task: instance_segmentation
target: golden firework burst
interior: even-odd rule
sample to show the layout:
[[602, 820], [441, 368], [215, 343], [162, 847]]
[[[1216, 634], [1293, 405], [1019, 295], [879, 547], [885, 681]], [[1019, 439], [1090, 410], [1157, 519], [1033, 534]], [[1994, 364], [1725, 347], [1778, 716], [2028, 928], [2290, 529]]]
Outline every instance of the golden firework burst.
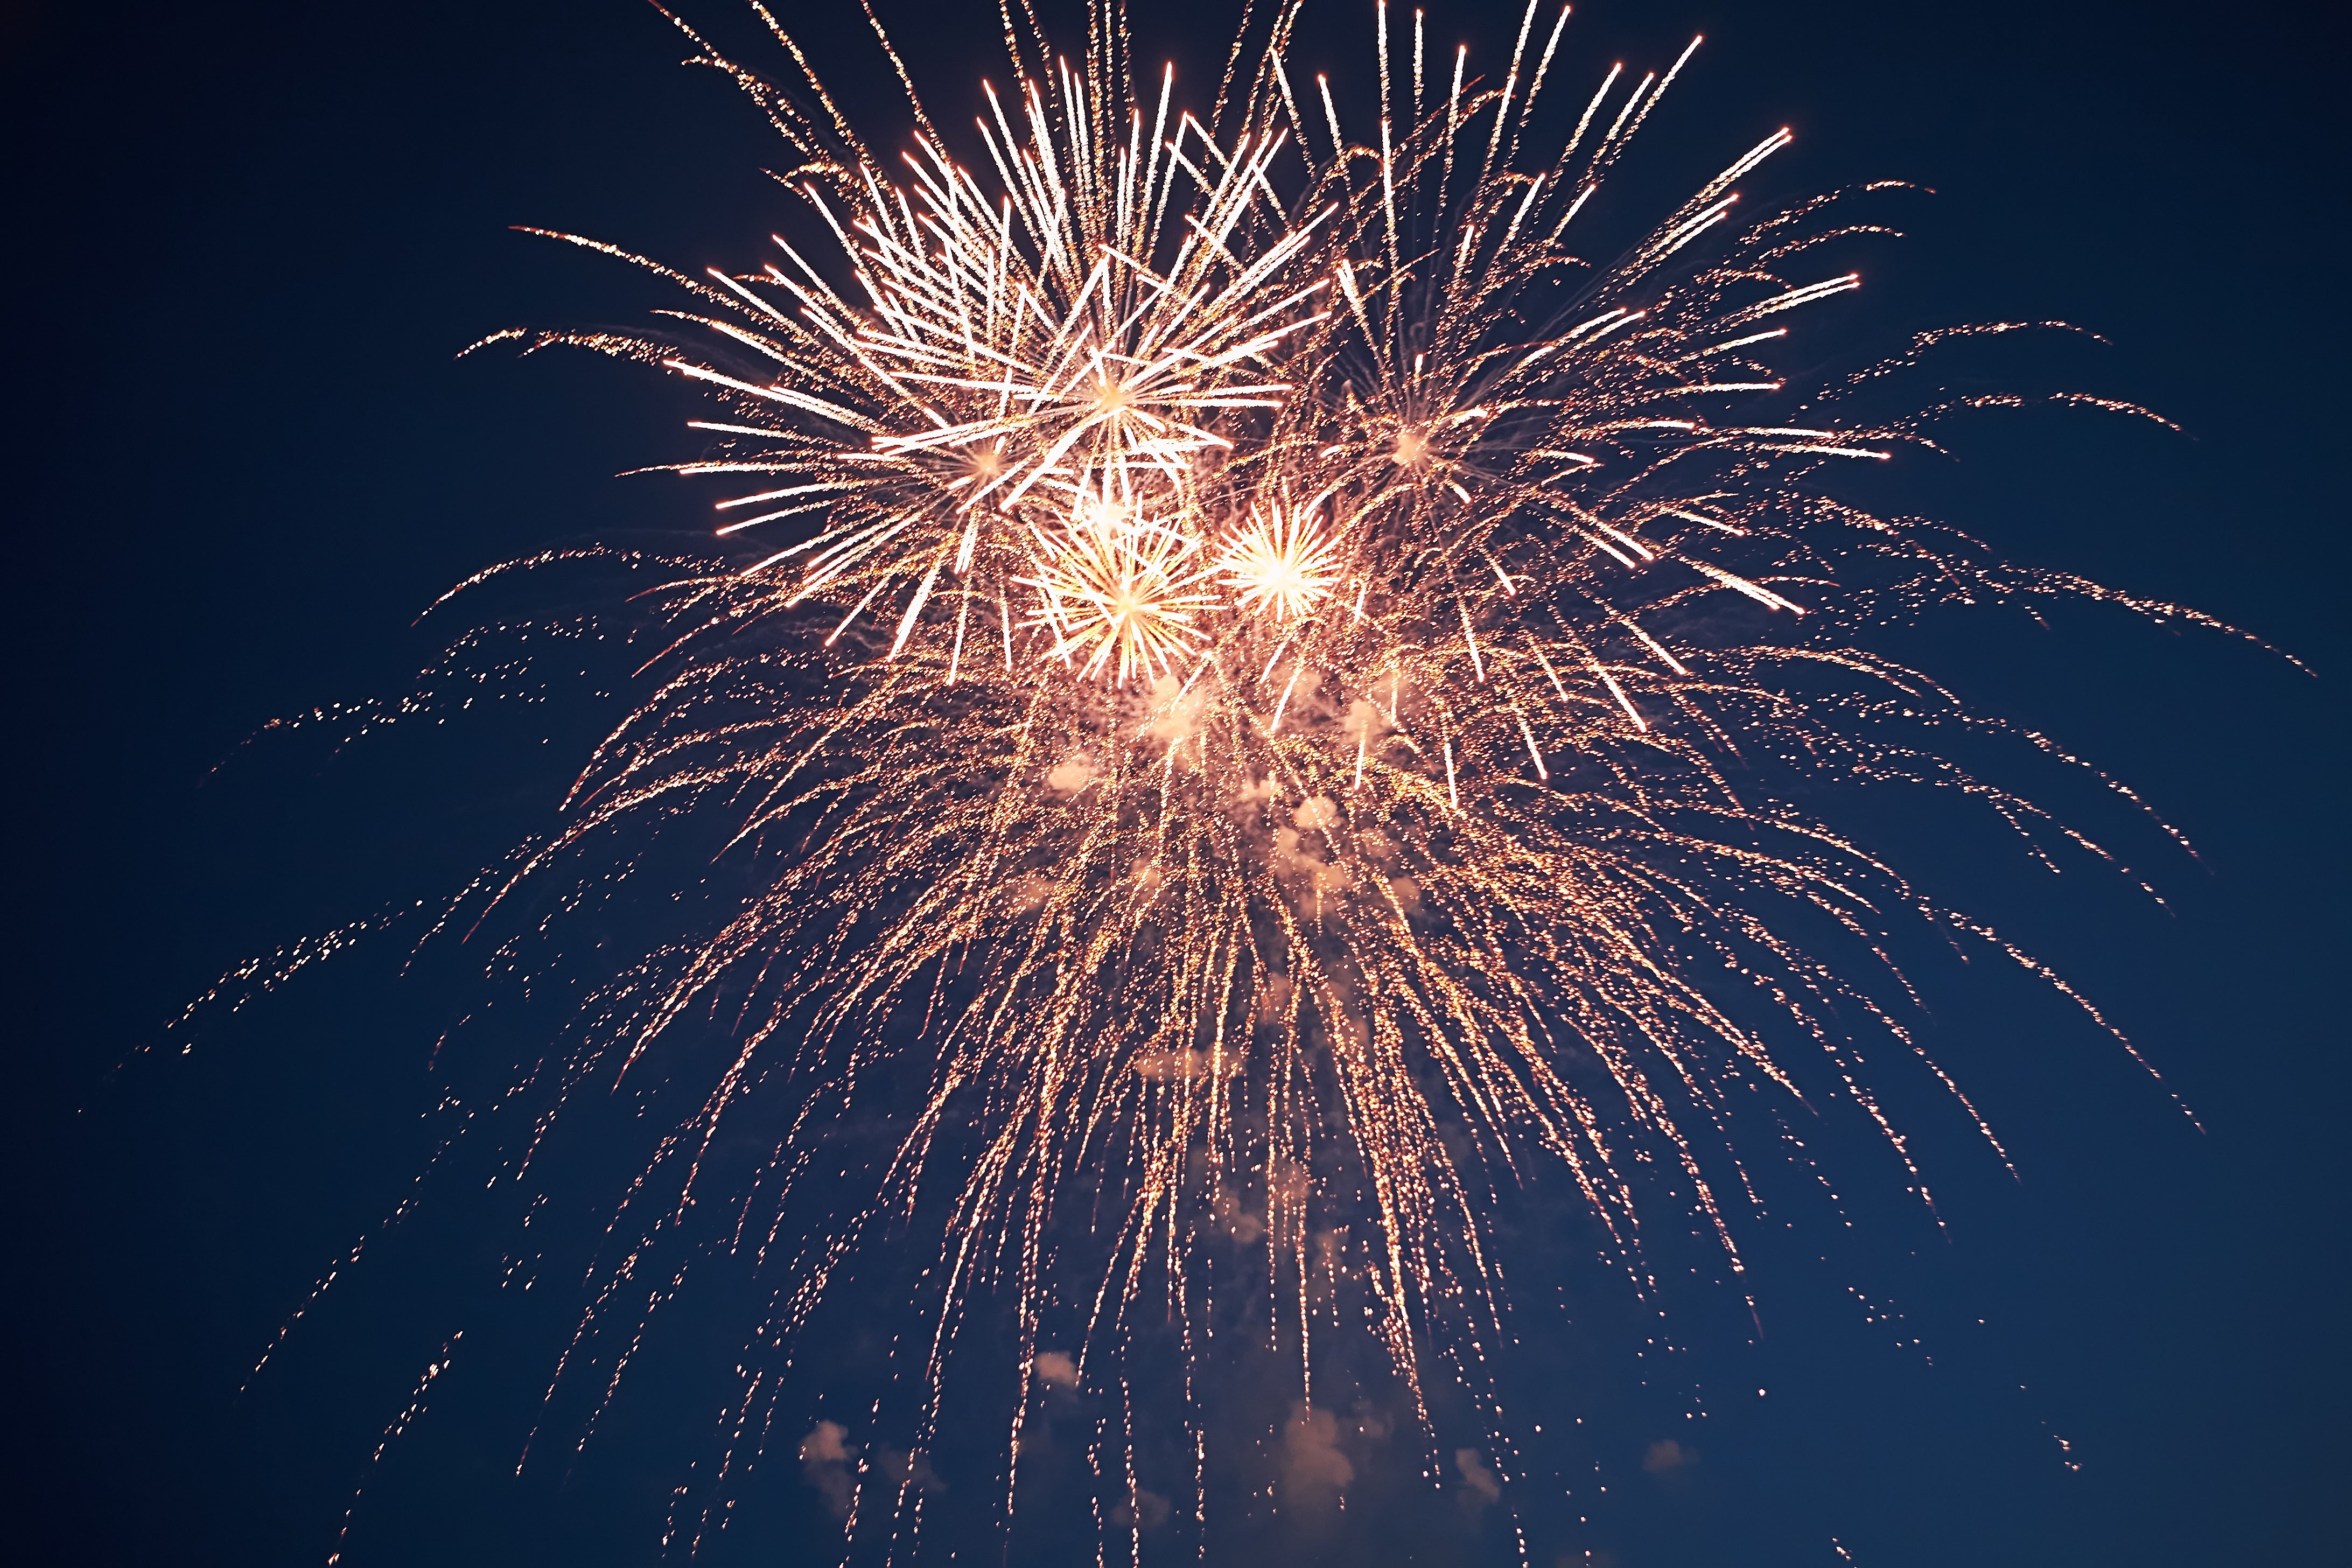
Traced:
[[1298, 506], [1275, 501], [1252, 507], [1245, 524], [1231, 536], [1214, 567], [1244, 612], [1267, 614], [1279, 622], [1293, 622], [1312, 611], [1338, 584], [1342, 575], [1339, 536], [1320, 522], [1316, 505]]
[[1015, 577], [1014, 584], [1035, 590], [1040, 605], [1030, 624], [1049, 629], [1052, 640], [1039, 654], [1087, 680], [1108, 676], [1120, 684], [1155, 679], [1199, 649], [1209, 635], [1205, 624], [1218, 599], [1208, 588], [1210, 573], [1197, 563], [1202, 542], [1171, 524], [1147, 515], [1141, 504], [1087, 500], [1065, 527], [1034, 529], [1034, 576]]

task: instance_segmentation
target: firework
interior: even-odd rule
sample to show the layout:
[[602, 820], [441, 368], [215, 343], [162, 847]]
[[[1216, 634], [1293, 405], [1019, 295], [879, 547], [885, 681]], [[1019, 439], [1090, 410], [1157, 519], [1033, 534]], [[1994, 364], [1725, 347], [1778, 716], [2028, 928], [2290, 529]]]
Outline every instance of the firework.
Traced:
[[[961, 1327], [982, 1299], [1009, 1303], [1019, 1379], [998, 1500], [1013, 1510], [1025, 1427], [1055, 1387], [1116, 1392], [1092, 1452], [1107, 1532], [1141, 1552], [1137, 1338], [1172, 1335], [1188, 1368], [1219, 1331], [1219, 1270], [1257, 1282], [1252, 1339], [1286, 1362], [1307, 1421], [1326, 1364], [1370, 1344], [1435, 1454], [1427, 1362], [1441, 1357], [1492, 1430], [1506, 1417], [1476, 1336], [1500, 1333], [1486, 1192], [1497, 1175], [1564, 1171], [1626, 1267], [1640, 1271], [1635, 1159], [1678, 1171], [1733, 1272], [1746, 1180], [1727, 1143], [1734, 1089], [1801, 1100], [1791, 1048], [1815, 1052], [1928, 1190], [1860, 1075], [1846, 1016], [1916, 1049], [1880, 983], [1815, 956], [1811, 931], [1873, 952], [1898, 916], [2036, 962], [1925, 897], [1777, 787], [1806, 777], [1954, 785], [2032, 834], [2042, 814], [1920, 743], [1924, 725], [1977, 725], [1938, 685], [1868, 648], [1867, 630], [1931, 603], [2105, 594], [1828, 498], [1823, 472], [1887, 459], [1923, 423], [1849, 418], [1843, 384], [1793, 408], [1774, 362], [1797, 323], [1860, 280], [1807, 269], [1816, 245], [1849, 229], [1833, 197], [1738, 222], [1738, 184], [1790, 140], [1761, 139], [1603, 267], [1580, 258], [1580, 216], [1688, 63], [1563, 99], [1555, 62], [1569, 15], [1530, 6], [1499, 74], [1376, 12], [1377, 113], [1348, 124], [1328, 83], [1294, 74], [1295, 5], [1243, 45], [1206, 120], [1182, 110], [1171, 72], [1138, 79], [1118, 8], [1100, 4], [1075, 66], [1008, 26], [1009, 80], [983, 89], [969, 165], [918, 100], [886, 146], [863, 140], [782, 27], [761, 12], [799, 76], [780, 87], [687, 35], [761, 107], [797, 160], [784, 176], [805, 217], [757, 274], [667, 275], [690, 296], [663, 332], [533, 334], [640, 360], [701, 384], [718, 408], [684, 474], [728, 477], [716, 532], [742, 554], [665, 582], [647, 694], [581, 772], [561, 831], [520, 858], [495, 897], [555, 882], [604, 900], [664, 835], [716, 840], [716, 915], [595, 985], [575, 1044], [525, 1087], [553, 1092], [532, 1147], [575, 1087], [625, 1082], [704, 1018], [731, 1020], [725, 1056], [633, 1184], [556, 1384], [590, 1375], [607, 1400], [652, 1308], [643, 1276], [664, 1246], [750, 1258], [769, 1301], [740, 1373], [713, 1498], [762, 1456], [845, 1466], [844, 1427], [806, 1428], [779, 1368], [861, 1247], [921, 1248], [919, 1365], [898, 1473], [833, 1490], [853, 1535], [882, 1518], [916, 1530]], [[1189, 1370], [1174, 1397], [1191, 1526], [1204, 1529], [1204, 1422]], [[723, 1131], [763, 1151], [752, 1168], [713, 1164]], [[830, 1157], [880, 1124], [879, 1152]]]

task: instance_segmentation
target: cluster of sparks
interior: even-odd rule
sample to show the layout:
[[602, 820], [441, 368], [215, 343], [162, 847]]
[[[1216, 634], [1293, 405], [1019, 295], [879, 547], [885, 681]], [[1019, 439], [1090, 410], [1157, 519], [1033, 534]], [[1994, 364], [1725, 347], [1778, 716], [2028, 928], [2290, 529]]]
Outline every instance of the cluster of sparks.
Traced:
[[[1736, 1273], [1738, 1208], [1759, 1201], [1728, 1132], [1735, 1096], [1804, 1100], [1790, 1042], [1817, 1053], [1927, 1193], [1903, 1139], [1860, 1077], [1852, 1018], [1913, 1054], [1901, 1006], [1813, 954], [1813, 936], [1874, 952], [1896, 912], [2046, 971], [1776, 794], [1773, 780], [1906, 781], [1961, 790], [2032, 837], [2048, 818], [1927, 748], [1901, 721], [1977, 724], [1931, 679], [1869, 650], [1862, 633], [1933, 605], [2105, 591], [2001, 565], [1953, 533], [1833, 500], [1817, 478], [1921, 440], [1921, 422], [1846, 419], [1837, 386], [1796, 404], [1771, 363], [1803, 310], [1859, 283], [1806, 270], [1816, 246], [1855, 231], [1837, 196], [1738, 223], [1737, 184], [1790, 140], [1780, 131], [1744, 153], [1604, 266], [1579, 256], [1580, 216], [1688, 61], [1555, 105], [1566, 10], [1528, 13], [1499, 79], [1377, 11], [1378, 120], [1347, 127], [1328, 82], [1294, 73], [1295, 3], [1241, 43], [1207, 118], [1177, 108], [1172, 70], [1137, 81], [1121, 11], [1097, 0], [1076, 64], [1006, 11], [1013, 86], [953, 139], [915, 100], [903, 153], [869, 145], [768, 13], [800, 75], [780, 88], [693, 37], [698, 60], [733, 75], [785, 139], [805, 223], [755, 275], [664, 273], [691, 296], [663, 332], [534, 334], [656, 363], [709, 391], [708, 450], [679, 472], [729, 477], [718, 532], [751, 551], [667, 582], [654, 686], [579, 776], [563, 829], [513, 870], [517, 887], [696, 822], [744, 869], [719, 916], [600, 988], [562, 1085], [625, 1080], [691, 1016], [737, 1019], [708, 1088], [636, 1181], [560, 1379], [600, 1361], [606, 1318], [664, 1296], [637, 1277], [688, 1220], [724, 1129], [768, 1149], [703, 1245], [755, 1257], [773, 1284], [730, 1417], [720, 1489], [794, 1416], [776, 1366], [850, 1262], [885, 1229], [934, 1232], [905, 1463], [850, 1489], [848, 1520], [915, 1522], [961, 1328], [980, 1297], [1009, 1303], [1021, 1375], [1000, 1499], [1011, 1510], [1026, 1424], [1051, 1384], [1119, 1390], [1137, 1335], [1171, 1336], [1188, 1361], [1224, 1331], [1212, 1279], [1255, 1269], [1257, 1342], [1282, 1356], [1311, 1411], [1323, 1357], [1368, 1342], [1427, 1433], [1429, 1366], [1501, 1312], [1484, 1193], [1559, 1171], [1638, 1277], [1637, 1160], [1663, 1159]], [[1139, 1476], [1126, 1394], [1095, 1456], [1114, 1536], [1142, 1555], [1146, 1490], [1202, 1493], [1205, 1475]], [[864, 1165], [809, 1173], [828, 1132], [882, 1117], [887, 1148]], [[1457, 1378], [1496, 1426], [1505, 1414], [1492, 1380]], [[810, 1464], [845, 1449], [820, 1426]]]

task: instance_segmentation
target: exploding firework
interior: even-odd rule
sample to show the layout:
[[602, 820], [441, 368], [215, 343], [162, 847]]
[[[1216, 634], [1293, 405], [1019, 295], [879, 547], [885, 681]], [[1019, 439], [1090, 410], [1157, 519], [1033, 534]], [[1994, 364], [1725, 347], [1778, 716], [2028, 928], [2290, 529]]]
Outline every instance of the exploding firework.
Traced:
[[[1114, 1409], [1091, 1441], [1097, 1527], [1138, 1555], [1161, 1487], [1201, 1540], [1211, 1463], [1194, 1369], [1228, 1343], [1278, 1356], [1310, 1435], [1326, 1371], [1370, 1349], [1433, 1455], [1433, 1357], [1488, 1432], [1506, 1423], [1486, 1353], [1506, 1311], [1489, 1226], [1493, 1184], [1563, 1172], [1624, 1269], [1642, 1276], [1641, 1162], [1675, 1171], [1734, 1274], [1748, 1185], [1730, 1129], [1755, 1096], [1801, 1103], [1809, 1051], [1928, 1188], [1855, 1065], [1861, 1033], [1916, 1054], [1883, 933], [1912, 920], [2045, 972], [1796, 804], [1806, 780], [1952, 786], [2032, 836], [2049, 819], [1920, 739], [1981, 724], [1932, 679], [1871, 649], [1868, 631], [1933, 604], [2112, 595], [2083, 581], [2006, 567], [1951, 533], [1830, 500], [1822, 476], [1923, 439], [1924, 418], [1850, 418], [1851, 394], [1901, 361], [1800, 397], [1773, 366], [1799, 321], [1859, 280], [1806, 269], [1853, 193], [1738, 222], [1738, 184], [1790, 140], [1766, 136], [1602, 266], [1581, 255], [1579, 219], [1687, 63], [1557, 101], [1566, 13], [1529, 8], [1499, 78], [1377, 14], [1378, 114], [1349, 126], [1327, 81], [1294, 75], [1295, 5], [1243, 44], [1206, 119], [1180, 108], [1171, 71], [1138, 78], [1119, 8], [1098, 3], [1075, 66], [1009, 23], [1009, 87], [985, 87], [968, 162], [918, 100], [887, 148], [865, 140], [781, 25], [760, 12], [799, 74], [777, 86], [688, 33], [700, 61], [732, 75], [787, 142], [803, 220], [756, 275], [663, 273], [689, 297], [663, 331], [529, 334], [653, 363], [709, 391], [708, 450], [677, 472], [730, 478], [717, 533], [748, 553], [672, 574], [642, 598], [660, 626], [645, 696], [581, 771], [562, 827], [482, 889], [492, 905], [560, 885], [562, 920], [587, 921], [681, 835], [716, 867], [689, 904], [709, 921], [590, 977], [576, 1032], [520, 1086], [543, 1104], [518, 1176], [577, 1089], [623, 1085], [719, 1019], [729, 1045], [630, 1184], [555, 1384], [587, 1380], [607, 1402], [650, 1318], [699, 1255], [739, 1259], [762, 1295], [696, 1535], [723, 1521], [729, 1479], [772, 1455], [823, 1479], [852, 1532], [917, 1538], [959, 1343], [985, 1302], [1003, 1305], [1016, 1373], [995, 1507], [1013, 1512], [1025, 1432], [1057, 1389], [1100, 1391]], [[810, 1419], [787, 1372], [802, 1331], [875, 1248], [921, 1258], [897, 1462], [853, 1471], [845, 1427]], [[1173, 1427], [1181, 1474], [1142, 1474], [1135, 1434]], [[1839, 943], [1883, 960], [1856, 974], [1820, 955]], [[1173, 1345], [1173, 1381], [1142, 1374], [1150, 1345]]]

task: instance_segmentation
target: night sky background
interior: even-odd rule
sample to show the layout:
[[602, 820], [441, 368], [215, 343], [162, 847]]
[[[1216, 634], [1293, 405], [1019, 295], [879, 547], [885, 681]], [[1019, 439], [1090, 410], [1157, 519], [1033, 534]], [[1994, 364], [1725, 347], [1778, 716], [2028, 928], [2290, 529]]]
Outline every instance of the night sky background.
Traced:
[[[784, 206], [760, 172], [774, 147], [749, 108], [631, 0], [165, 5], [9, 5], [0, 26], [8, 363], [14, 1026], [6, 1031], [8, 1556], [36, 1563], [319, 1563], [357, 1482], [368, 1485], [348, 1563], [652, 1563], [669, 1474], [657, 1441], [624, 1425], [589, 1468], [509, 1476], [551, 1346], [485, 1351], [372, 1475], [365, 1458], [424, 1361], [494, 1276], [502, 1243], [451, 1206], [341, 1293], [247, 1394], [237, 1384], [319, 1271], [408, 1191], [424, 1150], [425, 1058], [452, 998], [399, 988], [373, 958], [298, 985], [173, 1055], [162, 1026], [230, 963], [446, 881], [540, 825], [603, 710], [555, 701], [434, 750], [245, 743], [271, 716], [404, 688], [427, 647], [411, 621], [443, 587], [488, 563], [581, 536], [691, 539], [708, 498], [615, 470], [678, 457], [688, 400], [656, 377], [579, 357], [453, 356], [501, 326], [632, 321], [659, 296], [623, 270], [508, 229], [539, 224], [601, 236], [687, 268], [749, 263]], [[1696, 29], [1709, 41], [1618, 179], [1666, 206], [1775, 125], [1798, 132], [1761, 198], [1884, 176], [1927, 184], [1835, 330], [1865, 353], [1944, 321], [2063, 317], [2113, 346], [2032, 344], [1969, 372], [2144, 402], [2187, 431], [2084, 414], [1979, 416], [1952, 429], [1955, 461], [1905, 458], [1891, 491], [2024, 559], [2211, 611], [2305, 659], [2316, 679], [2245, 644], [2092, 614], [1952, 630], [1921, 654], [1973, 701], [2047, 731], [2139, 788], [2203, 853], [2146, 858], [2168, 911], [2078, 868], [2059, 879], [1895, 820], [1873, 831], [1929, 885], [1986, 912], [2106, 1005], [2204, 1122], [2201, 1137], [2116, 1049], [2023, 984], [1995, 979], [1937, 1016], [1934, 1043], [2012, 1143], [2021, 1180], [1950, 1129], [1922, 1135], [1951, 1229], [1864, 1196], [1864, 1236], [1758, 1243], [1764, 1345], [1728, 1336], [1709, 1381], [1773, 1388], [1689, 1443], [1699, 1458], [1653, 1475], [1639, 1461], [1665, 1428], [1636, 1403], [1601, 1411], [1614, 1501], [1584, 1535], [1530, 1542], [1537, 1563], [1592, 1548], [1627, 1568], [1726, 1563], [1898, 1564], [2223, 1564], [2350, 1561], [2344, 1044], [2347, 319], [2343, 37], [2326, 6], [1592, 3], [1570, 21], [1553, 91], [1580, 97], [1612, 58], [1664, 65]], [[943, 119], [992, 56], [992, 10], [893, 0], [884, 7]], [[833, 1563], [839, 1543], [789, 1462], [752, 1478], [773, 1505], [715, 1560]], [[851, 5], [786, 3], [839, 91], [887, 107]], [[1207, 76], [1173, 31], [1221, 47], [1228, 7], [1211, 0], [1144, 18], [1142, 56]], [[1498, 67], [1517, 9], [1473, 0], [1432, 8], [1433, 37]], [[1370, 2], [1325, 7], [1320, 65], [1370, 77]], [[1506, 1560], [1493, 1530], [1412, 1544], [1415, 1562]], [[1555, 1357], [1514, 1397], [1566, 1411], [1589, 1396]], [[1937, 1366], [1858, 1306], [1852, 1287], [1895, 1302]], [[692, 13], [730, 40], [741, 17], [715, 0]]]

